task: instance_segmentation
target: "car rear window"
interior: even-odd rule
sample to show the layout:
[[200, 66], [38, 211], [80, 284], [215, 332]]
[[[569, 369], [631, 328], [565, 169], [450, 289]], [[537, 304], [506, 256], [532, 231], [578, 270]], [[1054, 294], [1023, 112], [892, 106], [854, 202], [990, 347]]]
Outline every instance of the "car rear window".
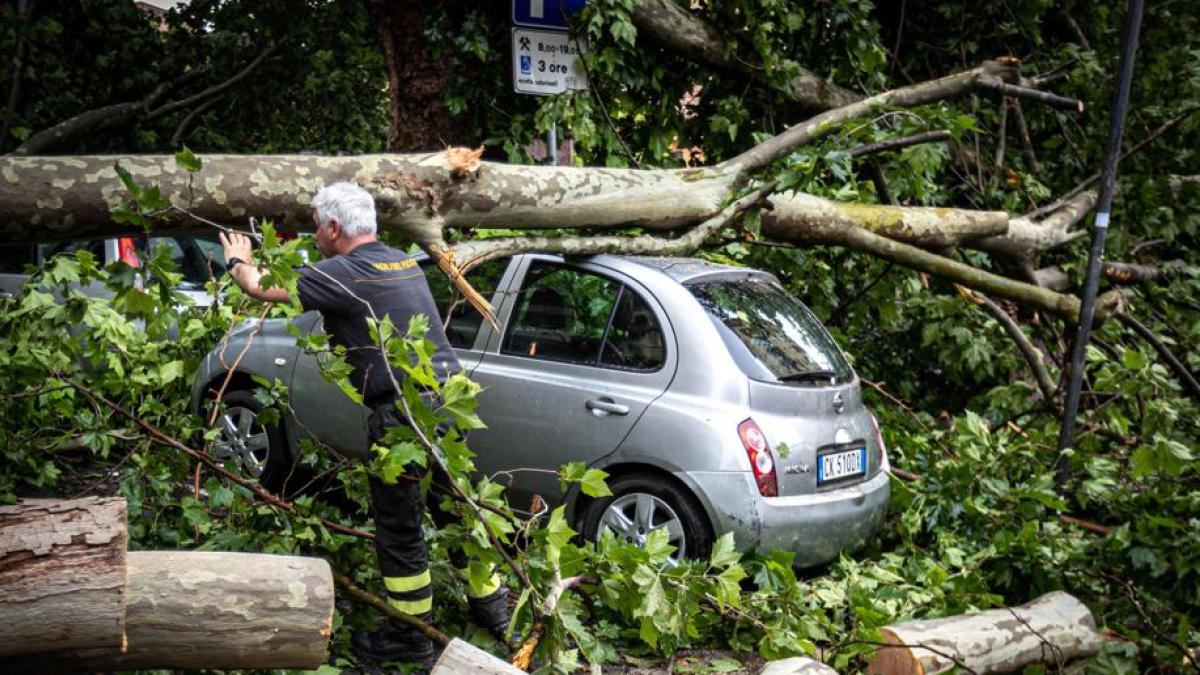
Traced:
[[731, 355], [745, 374], [755, 380], [807, 386], [847, 382], [853, 378], [852, 369], [839, 348], [810, 310], [772, 281], [758, 276], [690, 283], [687, 287], [708, 313]]

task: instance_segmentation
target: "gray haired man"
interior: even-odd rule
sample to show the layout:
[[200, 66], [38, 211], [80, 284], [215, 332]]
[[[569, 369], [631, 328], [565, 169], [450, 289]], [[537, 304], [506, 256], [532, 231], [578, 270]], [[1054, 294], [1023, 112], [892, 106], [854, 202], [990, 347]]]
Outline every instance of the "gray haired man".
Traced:
[[[430, 326], [426, 336], [437, 348], [432, 358], [439, 377], [443, 380], [461, 367], [443, 331], [439, 313], [422, 270], [410, 256], [377, 240], [375, 202], [365, 189], [344, 181], [323, 187], [312, 201], [317, 246], [325, 259], [301, 269], [296, 298], [304, 309], [321, 311], [331, 344], [343, 346], [352, 369], [350, 380], [372, 412], [368, 421], [369, 440], [373, 445], [385, 435], [388, 428], [406, 423], [397, 416], [396, 392], [381, 350], [373, 344], [366, 319], [373, 313], [362, 303], [368, 303], [375, 316], [390, 318], [393, 324], [403, 330], [412, 316], [424, 313]], [[376, 550], [391, 606], [429, 622], [432, 617], [432, 590], [426, 545], [420, 530], [427, 501], [419, 489], [420, 470], [414, 467], [393, 486], [371, 477], [372, 506], [376, 523]], [[433, 655], [431, 640], [408, 625], [390, 619], [378, 632], [356, 631], [351, 643], [360, 654], [377, 659], [421, 661]], [[235, 281], [250, 296], [268, 302], [289, 302], [293, 300], [284, 288], [261, 288], [262, 271], [251, 263], [251, 242], [242, 234], [221, 235], [228, 270]], [[468, 583], [468, 599], [473, 620], [502, 641], [508, 622], [506, 591], [496, 574], [486, 584]], [[430, 513], [439, 528], [455, 518], [438, 508], [436, 498], [428, 499]], [[451, 552], [451, 561], [469, 580], [466, 555], [457, 550]], [[448, 486], [449, 478], [435, 468], [433, 483]], [[402, 369], [391, 368], [397, 382], [405, 376]]]

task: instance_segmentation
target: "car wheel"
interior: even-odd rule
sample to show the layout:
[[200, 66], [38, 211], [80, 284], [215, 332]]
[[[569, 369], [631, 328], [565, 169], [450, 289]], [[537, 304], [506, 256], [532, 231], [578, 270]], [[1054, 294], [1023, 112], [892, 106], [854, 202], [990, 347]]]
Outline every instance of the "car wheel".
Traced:
[[256, 478], [262, 486], [276, 493], [282, 488], [292, 467], [281, 428], [274, 424], [264, 425], [259, 419], [259, 414], [263, 408], [249, 391], [237, 390], [223, 395], [224, 408], [217, 418], [216, 425], [221, 432], [211, 445], [211, 452], [218, 461], [235, 461], [245, 475]]
[[613, 496], [596, 499], [588, 503], [582, 516], [581, 532], [589, 539], [598, 541], [604, 529], [609, 529], [617, 538], [642, 546], [650, 531], [666, 527], [670, 544], [676, 548], [668, 561], [675, 565], [683, 558], [703, 558], [711, 551], [712, 535], [702, 508], [690, 494], [672, 482], [659, 478], [636, 474], [628, 474], [612, 479], [609, 484]]

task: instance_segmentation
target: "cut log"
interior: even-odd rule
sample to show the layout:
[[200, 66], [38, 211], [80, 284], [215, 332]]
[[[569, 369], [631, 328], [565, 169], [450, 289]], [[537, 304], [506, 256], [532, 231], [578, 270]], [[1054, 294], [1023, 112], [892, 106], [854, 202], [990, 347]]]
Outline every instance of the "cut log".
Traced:
[[316, 669], [324, 662], [332, 625], [334, 594], [332, 575], [327, 561], [317, 558], [241, 553], [187, 551], [129, 552], [126, 616], [127, 650], [122, 654], [114, 651], [62, 654], [55, 658], [66, 666], [102, 670], [153, 669]]
[[1031, 663], [1063, 664], [1072, 659], [1097, 654], [1105, 639], [1096, 632], [1094, 618], [1085, 605], [1066, 592], [1052, 592], [1021, 606], [926, 621], [914, 621], [882, 628], [883, 639], [894, 646], [879, 648], [866, 672], [884, 675], [933, 675], [962, 664], [980, 674], [1017, 671]]
[[26, 500], [16, 505], [0, 507], [0, 626], [0, 659], [18, 654], [51, 650], [99, 648], [115, 652], [122, 650], [124, 630], [124, 604], [127, 538], [125, 500], [118, 498], [91, 498], [72, 500]]
[[472, 673], [478, 675], [526, 675], [526, 672], [456, 637], [447, 646], [431, 670], [429, 675], [460, 675], [466, 673]]

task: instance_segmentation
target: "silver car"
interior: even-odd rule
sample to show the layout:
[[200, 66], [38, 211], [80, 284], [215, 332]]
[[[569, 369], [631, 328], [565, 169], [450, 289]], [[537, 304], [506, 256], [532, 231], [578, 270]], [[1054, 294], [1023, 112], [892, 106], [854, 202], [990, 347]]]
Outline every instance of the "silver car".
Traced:
[[[566, 502], [568, 515], [585, 536], [596, 538], [604, 527], [637, 544], [653, 529], [666, 528], [679, 556], [701, 557], [721, 533], [733, 532], [740, 549], [792, 551], [798, 566], [821, 564], [863, 544], [882, 524], [890, 492], [887, 455], [873, 415], [863, 404], [859, 380], [838, 347], [813, 314], [765, 272], [691, 259], [601, 256], [578, 258], [526, 254], [481, 265], [468, 276], [473, 285], [492, 300], [501, 330], [495, 330], [465, 303], [452, 301], [446, 278], [435, 270], [427, 275], [446, 321], [447, 334], [467, 372], [484, 387], [477, 411], [489, 428], [472, 432], [470, 441], [479, 471], [504, 479], [514, 509], [528, 508], [535, 494], [552, 504]], [[284, 475], [298, 439], [312, 434], [346, 456], [367, 457], [366, 412], [321, 376], [317, 357], [298, 348], [282, 321], [243, 324], [209, 354], [194, 383], [193, 410], [205, 409], [248, 339], [254, 338], [225, 391], [226, 410], [216, 451], [269, 478]], [[251, 374], [287, 383], [294, 415], [277, 428], [259, 424]], [[573, 460], [607, 471], [613, 496], [594, 500], [574, 490], [562, 495], [554, 470]], [[302, 334], [323, 329], [320, 316], [312, 311], [295, 320]]]

